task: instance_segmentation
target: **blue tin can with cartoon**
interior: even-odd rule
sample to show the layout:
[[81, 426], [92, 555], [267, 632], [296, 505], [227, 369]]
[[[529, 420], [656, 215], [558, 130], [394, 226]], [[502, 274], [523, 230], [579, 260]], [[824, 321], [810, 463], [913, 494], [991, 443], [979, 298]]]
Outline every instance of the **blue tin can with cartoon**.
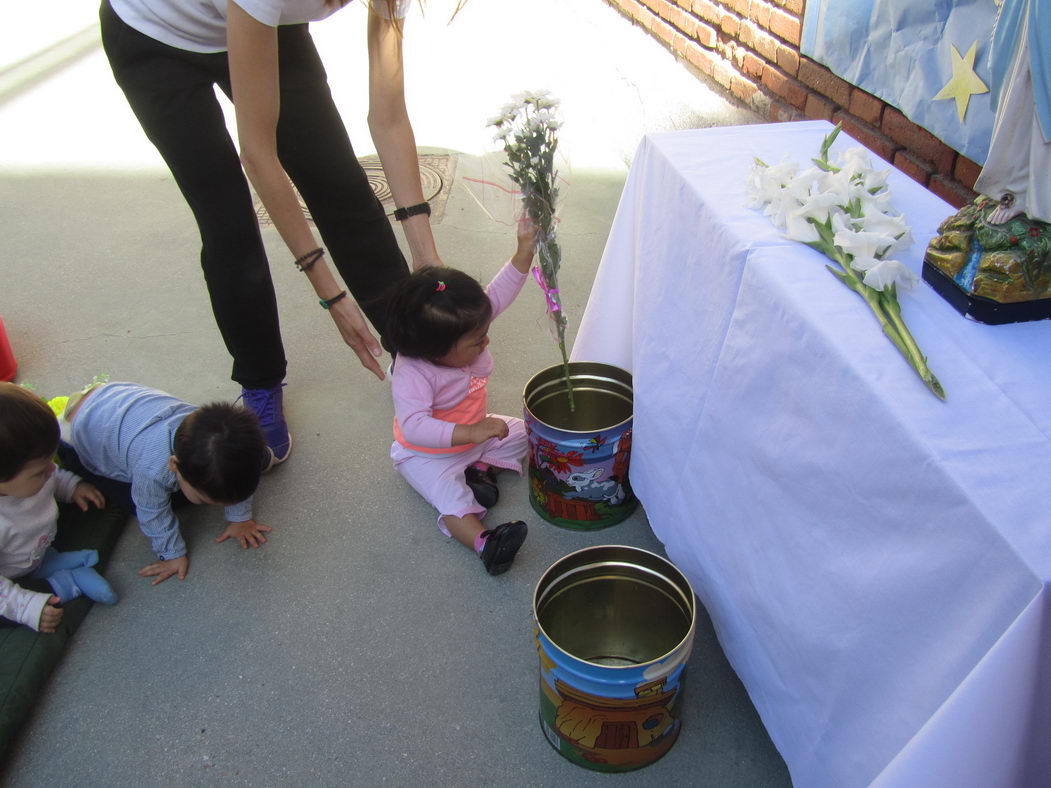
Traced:
[[578, 530], [595, 530], [619, 523], [634, 511], [638, 502], [631, 489], [628, 474], [630, 458], [633, 405], [631, 374], [617, 367], [597, 362], [569, 362], [569, 387], [563, 366], [555, 365], [536, 374], [527, 384], [524, 391], [524, 417], [529, 443], [528, 477], [531, 507], [545, 520], [557, 526]]

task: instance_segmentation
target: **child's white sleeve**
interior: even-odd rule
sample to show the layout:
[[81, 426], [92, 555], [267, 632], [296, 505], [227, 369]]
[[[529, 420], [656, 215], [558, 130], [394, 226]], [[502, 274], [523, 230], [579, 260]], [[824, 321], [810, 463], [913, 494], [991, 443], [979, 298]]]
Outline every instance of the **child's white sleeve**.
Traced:
[[57, 500], [66, 503], [72, 502], [75, 488], [82, 480], [80, 477], [67, 470], [61, 468], [57, 468], [54, 475], [55, 481], [55, 496]]
[[41, 593], [30, 591], [18, 585], [8, 578], [0, 576], [0, 615], [38, 631], [41, 613], [51, 595], [47, 593]]

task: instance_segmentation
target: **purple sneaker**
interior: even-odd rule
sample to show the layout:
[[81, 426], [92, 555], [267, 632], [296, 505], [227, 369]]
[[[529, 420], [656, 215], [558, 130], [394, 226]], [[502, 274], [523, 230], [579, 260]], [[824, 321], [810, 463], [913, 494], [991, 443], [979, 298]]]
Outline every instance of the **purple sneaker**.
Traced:
[[270, 456], [264, 466], [264, 472], [269, 470], [275, 465], [283, 462], [290, 456], [292, 440], [283, 415], [282, 390], [284, 383], [276, 387], [268, 389], [253, 389], [243, 388], [240, 400], [257, 415], [266, 440]]

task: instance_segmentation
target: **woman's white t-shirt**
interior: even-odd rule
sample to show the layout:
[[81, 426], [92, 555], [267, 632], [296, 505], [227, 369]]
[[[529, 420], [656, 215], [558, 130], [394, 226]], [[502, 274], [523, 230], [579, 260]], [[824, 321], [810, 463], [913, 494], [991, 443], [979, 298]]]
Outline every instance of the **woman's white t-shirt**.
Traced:
[[[142, 33], [158, 41], [180, 49], [203, 53], [221, 52], [226, 50], [227, 0], [110, 0], [111, 7], [125, 23]], [[323, 0], [237, 0], [237, 5], [259, 22], [272, 27], [316, 21], [325, 18], [341, 8], [339, 2], [327, 3]], [[397, 0], [397, 16], [403, 19], [412, 0]], [[386, 2], [375, 0], [373, 7], [377, 13], [386, 16]]]

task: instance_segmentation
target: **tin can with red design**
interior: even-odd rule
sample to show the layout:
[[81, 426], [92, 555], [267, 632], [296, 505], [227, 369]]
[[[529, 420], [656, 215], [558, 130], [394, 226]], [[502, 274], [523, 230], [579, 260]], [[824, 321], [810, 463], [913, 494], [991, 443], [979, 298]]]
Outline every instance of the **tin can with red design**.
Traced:
[[594, 362], [570, 362], [568, 366], [573, 398], [571, 407], [563, 366], [555, 365], [535, 374], [524, 389], [524, 417], [529, 443], [529, 491], [531, 507], [548, 523], [575, 530], [595, 530], [619, 523], [634, 511], [638, 502], [631, 489], [628, 476], [633, 412], [632, 382], [630, 373], [615, 366]]

